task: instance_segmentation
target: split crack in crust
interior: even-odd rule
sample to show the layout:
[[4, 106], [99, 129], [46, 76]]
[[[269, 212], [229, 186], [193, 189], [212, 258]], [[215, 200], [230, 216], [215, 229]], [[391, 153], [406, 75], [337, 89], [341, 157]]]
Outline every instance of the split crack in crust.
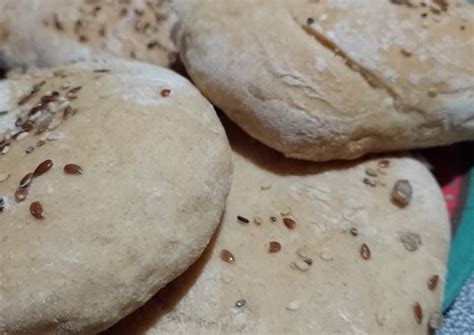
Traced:
[[342, 59], [344, 64], [351, 70], [359, 74], [367, 83], [371, 88], [383, 90], [394, 100], [394, 109], [400, 112], [414, 111], [422, 114], [426, 114], [422, 109], [405, 106], [401, 98], [397, 92], [381, 78], [358, 62], [352, 59], [346, 52], [330, 39], [321, 32], [307, 25], [301, 24], [293, 15], [292, 18], [303, 31], [308, 35], [314, 38], [320, 45], [333, 52], [334, 54]]

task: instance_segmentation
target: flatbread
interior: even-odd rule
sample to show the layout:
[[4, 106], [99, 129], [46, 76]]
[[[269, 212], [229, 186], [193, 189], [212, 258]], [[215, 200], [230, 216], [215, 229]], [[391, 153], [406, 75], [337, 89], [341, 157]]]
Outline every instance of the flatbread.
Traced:
[[474, 47], [474, 6], [465, 1], [425, 1], [425, 7], [417, 1], [361, 0], [348, 1], [274, 0], [177, 0], [172, 4], [179, 19], [174, 36], [183, 62], [194, 83], [207, 97], [250, 135], [289, 157], [317, 161], [357, 158], [368, 153], [418, 148], [448, 144], [474, 138], [474, 63], [472, 59]]
[[[108, 327], [144, 303], [162, 287], [184, 271], [198, 258], [216, 229], [223, 211], [231, 179], [230, 151], [225, 134], [213, 108], [187, 80], [172, 72], [158, 67], [134, 62], [121, 61], [96, 64], [81, 63], [61, 68], [32, 72], [17, 78], [0, 82], [0, 110], [9, 112], [0, 116], [0, 134], [4, 135], [0, 147], [0, 195], [1, 199], [0, 224], [0, 334], [57, 334], [96, 333]], [[36, 174], [29, 186], [28, 172]]]
[[[440, 306], [446, 269], [446, 261], [450, 238], [450, 225], [440, 189], [432, 176], [422, 163], [407, 156], [375, 158], [349, 163], [314, 164], [282, 158], [280, 154], [265, 147], [233, 127], [227, 127], [233, 151], [234, 177], [224, 216], [219, 231], [201, 259], [179, 278], [170, 284], [141, 309], [107, 331], [105, 335], [139, 334], [426, 334], [430, 317]], [[406, 207], [393, 202], [392, 188], [399, 180], [407, 180], [413, 190]], [[232, 263], [224, 262], [221, 254], [223, 249], [230, 251], [235, 259]], [[270, 242], [278, 242], [281, 249], [274, 253], [269, 252]], [[421, 315], [414, 310], [419, 303]], [[278, 250], [278, 245], [272, 244], [272, 251]]]

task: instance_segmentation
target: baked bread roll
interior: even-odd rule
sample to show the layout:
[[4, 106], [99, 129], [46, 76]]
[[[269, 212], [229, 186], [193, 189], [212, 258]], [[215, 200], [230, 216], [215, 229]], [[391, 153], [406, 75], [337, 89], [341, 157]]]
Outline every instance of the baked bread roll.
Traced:
[[93, 60], [115, 56], [139, 60], [163, 66], [169, 66], [176, 58], [175, 48], [170, 39], [172, 20], [168, 14], [169, 0], [150, 1], [146, 0], [2, 0], [0, 4], [0, 62], [6, 69], [18, 66], [53, 66], [78, 61]]
[[441, 298], [446, 270], [446, 260], [450, 237], [450, 225], [440, 189], [427, 169], [417, 160], [406, 157], [377, 158], [350, 163], [319, 164], [283, 159], [281, 155], [250, 139], [240, 131], [228, 127], [228, 133], [233, 150], [234, 177], [221, 227], [202, 258], [180, 277], [161, 291], [149, 303], [105, 333], [106, 335], [141, 334], [426, 334], [429, 320], [434, 325]]
[[180, 23], [175, 38], [183, 61], [193, 81], [205, 95], [251, 136], [291, 157], [316, 161], [339, 159], [353, 159], [369, 153], [443, 145], [474, 138], [474, 63], [472, 59], [474, 47], [474, 6], [464, 1], [382, 1], [360, 0], [356, 1], [256, 0], [229, 1], [217, 0], [177, 0], [174, 4]]
[[31, 73], [11, 80], [0, 81], [0, 149], [0, 334], [91, 334], [103, 330], [141, 305], [167, 283], [183, 272], [199, 257], [215, 230], [222, 214], [231, 179], [230, 152], [224, 131], [212, 107], [188, 81], [175, 73], [158, 67], [134, 62], [121, 61], [98, 64], [79, 63], [75, 65]]

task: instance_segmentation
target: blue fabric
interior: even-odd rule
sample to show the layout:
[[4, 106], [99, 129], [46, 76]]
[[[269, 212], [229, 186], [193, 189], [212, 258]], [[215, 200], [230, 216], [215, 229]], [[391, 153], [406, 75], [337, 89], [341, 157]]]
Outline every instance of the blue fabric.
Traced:
[[474, 335], [474, 276], [473, 274], [466, 283], [460, 293], [446, 313], [443, 327], [438, 331], [438, 335]]

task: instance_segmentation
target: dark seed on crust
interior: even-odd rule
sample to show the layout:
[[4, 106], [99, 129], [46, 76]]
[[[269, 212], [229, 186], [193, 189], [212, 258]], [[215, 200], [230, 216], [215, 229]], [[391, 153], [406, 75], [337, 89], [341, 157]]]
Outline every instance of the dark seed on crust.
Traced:
[[76, 164], [70, 163], [71, 164], [66, 164], [64, 167], [64, 171], [66, 174], [75, 175], [82, 174], [83, 172], [83, 170], [80, 166]]
[[30, 185], [32, 181], [34, 176], [33, 173], [29, 173], [23, 177], [20, 182], [19, 185], [20, 188], [28, 188]]
[[28, 189], [26, 188], [18, 188], [15, 192], [15, 198], [17, 202], [21, 202], [25, 200], [27, 198], [28, 194]]
[[415, 319], [418, 324], [422, 324], [421, 323], [423, 319], [423, 313], [421, 305], [417, 301], [413, 307], [414, 315]]
[[408, 205], [409, 204], [412, 197], [412, 192], [413, 194], [412, 188], [408, 180], [398, 180], [394, 186], [392, 192], [392, 198], [394, 202], [403, 207]]
[[295, 228], [296, 224], [296, 223], [293, 219], [289, 218], [283, 218], [283, 222], [285, 226], [289, 229], [291, 229], [291, 230]]
[[250, 222], [249, 219], [246, 218], [242, 216], [237, 216], [237, 220], [242, 223], [247, 224]]
[[281, 244], [279, 242], [275, 241], [271, 241], [269, 244], [268, 252], [269, 251], [271, 253], [275, 253], [281, 250]]
[[31, 203], [30, 208], [30, 213], [33, 214], [31, 215], [37, 219], [44, 219], [44, 213], [43, 208], [40, 202], [36, 201], [36, 202]]
[[53, 165], [53, 164], [52, 160], [49, 159], [42, 162], [42, 163], [38, 165], [33, 174], [34, 177], [38, 177], [50, 170]]
[[235, 306], [239, 308], [243, 307], [246, 303], [246, 300], [244, 299], [240, 299], [236, 301]]
[[222, 249], [220, 253], [220, 256], [222, 260], [228, 263], [233, 263], [235, 261], [235, 257], [234, 256], [230, 251], [226, 249]]
[[430, 291], [434, 291], [436, 289], [439, 279], [439, 275], [434, 275], [428, 280], [427, 285]]
[[163, 89], [160, 93], [162, 97], [167, 97], [171, 94], [171, 90], [167, 89]]
[[360, 254], [363, 259], [368, 260], [370, 258], [371, 254], [371, 252], [367, 244], [365, 243], [361, 246], [360, 250]]
[[350, 229], [350, 231], [351, 235], [355, 237], [356, 236], [358, 236], [358, 232], [357, 228], [353, 227]]

